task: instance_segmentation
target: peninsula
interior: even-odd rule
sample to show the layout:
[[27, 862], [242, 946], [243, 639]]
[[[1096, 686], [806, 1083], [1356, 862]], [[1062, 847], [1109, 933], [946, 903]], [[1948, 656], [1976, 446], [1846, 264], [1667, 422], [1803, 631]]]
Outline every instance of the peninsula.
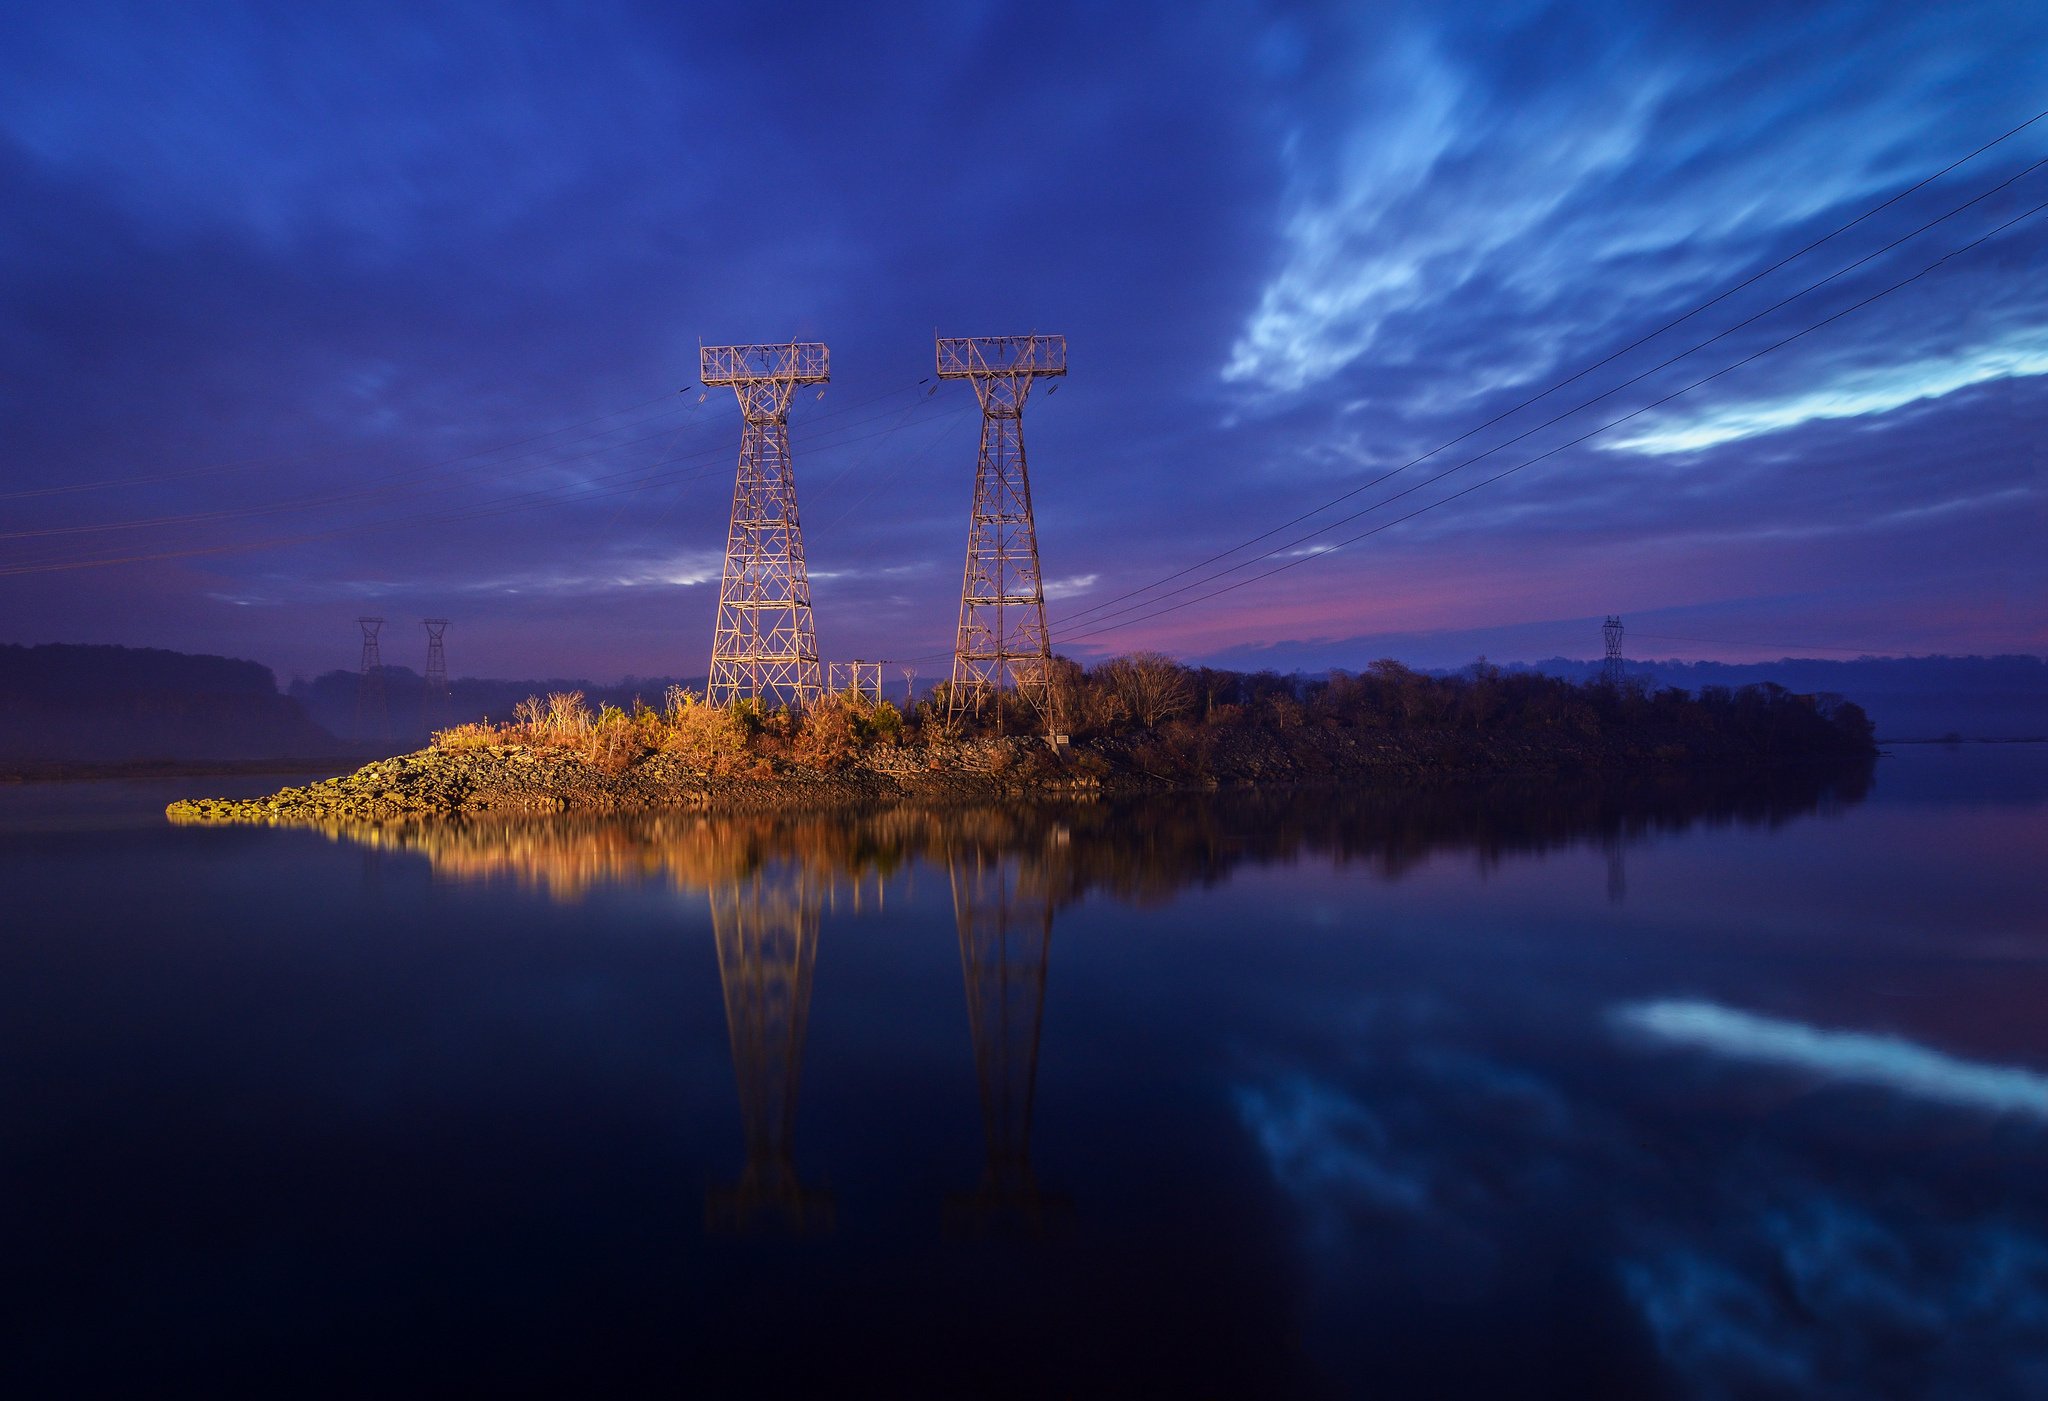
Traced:
[[1014, 693], [994, 695], [979, 715], [949, 716], [944, 689], [904, 712], [871, 696], [842, 692], [802, 710], [765, 710], [749, 701], [716, 707], [675, 686], [655, 705], [590, 709], [578, 692], [528, 699], [508, 723], [468, 723], [437, 733], [428, 749], [373, 762], [351, 774], [249, 800], [191, 798], [171, 804], [167, 815], [180, 822], [384, 821], [471, 813], [796, 808], [1310, 783], [1400, 781], [1488, 775], [1620, 773], [1659, 767], [1751, 767], [1872, 755], [1872, 726], [1860, 707], [1835, 695], [1797, 695], [1773, 685], [1688, 691], [1572, 681], [1478, 665], [1454, 676], [1427, 676], [1390, 661], [1316, 680], [1185, 667], [1154, 653], [1105, 660], [1090, 669], [1056, 658], [1047, 697], [1064, 743], [1050, 743]]

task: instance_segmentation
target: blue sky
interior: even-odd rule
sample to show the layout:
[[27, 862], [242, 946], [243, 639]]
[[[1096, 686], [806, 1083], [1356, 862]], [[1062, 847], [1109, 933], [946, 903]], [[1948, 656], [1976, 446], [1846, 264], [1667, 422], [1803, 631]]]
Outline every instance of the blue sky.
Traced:
[[[2047, 651], [2048, 213], [2045, 119], [1773, 272], [1783, 258], [2047, 108], [2048, 13], [2037, 5], [893, 6], [882, 20], [847, 7], [12, 5], [0, 27], [0, 607], [6, 641], [117, 641], [255, 656], [289, 674], [354, 664], [356, 613], [393, 617], [387, 660], [413, 663], [413, 617], [447, 614], [458, 674], [697, 673], [704, 669], [740, 423], [731, 397], [690, 394], [697, 342], [821, 338], [833, 347], [834, 383], [791, 413], [821, 645], [828, 656], [935, 657], [951, 645], [977, 425], [964, 387], [927, 393], [932, 333], [1064, 332], [1072, 374], [1026, 418], [1056, 645], [1080, 657], [1146, 646], [1239, 665], [1351, 666], [1388, 653], [1427, 664], [1596, 652], [1600, 617], [1623, 613], [1640, 656]], [[1136, 598], [1121, 598], [1354, 490], [1344, 504]], [[1431, 510], [1323, 556], [1323, 548], [1427, 505]], [[1609, 354], [1616, 357], [1537, 403], [1490, 422]], [[1722, 302], [1629, 348], [1724, 291]]]

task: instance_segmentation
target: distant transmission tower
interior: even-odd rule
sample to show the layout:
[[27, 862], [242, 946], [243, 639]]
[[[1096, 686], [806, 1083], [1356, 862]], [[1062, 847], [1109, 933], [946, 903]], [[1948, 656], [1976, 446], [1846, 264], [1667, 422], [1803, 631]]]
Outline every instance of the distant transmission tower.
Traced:
[[1618, 687], [1622, 683], [1624, 675], [1623, 652], [1623, 623], [1619, 616], [1610, 615], [1606, 619], [1603, 629], [1605, 648], [1603, 679], [1606, 684]]
[[801, 706], [815, 701], [823, 690], [787, 427], [787, 412], [797, 387], [829, 382], [828, 349], [821, 343], [702, 347], [700, 377], [704, 384], [733, 386], [745, 421], [722, 578], [707, 698], [714, 705], [743, 698]]
[[970, 706], [975, 709], [1006, 684], [1015, 686], [1044, 718], [1049, 712], [1050, 646], [1021, 423], [1024, 405], [1035, 378], [1066, 375], [1065, 337], [1030, 335], [937, 339], [938, 378], [972, 381], [983, 415], [949, 708], [954, 716]]
[[427, 632], [428, 646], [422, 698], [422, 729], [429, 733], [447, 720], [452, 701], [448, 679], [443, 636], [449, 620], [445, 618], [430, 618], [421, 620]]
[[388, 739], [389, 721], [379, 643], [379, 633], [384, 621], [382, 617], [359, 617], [362, 645], [355, 722], [356, 736], [382, 741]]

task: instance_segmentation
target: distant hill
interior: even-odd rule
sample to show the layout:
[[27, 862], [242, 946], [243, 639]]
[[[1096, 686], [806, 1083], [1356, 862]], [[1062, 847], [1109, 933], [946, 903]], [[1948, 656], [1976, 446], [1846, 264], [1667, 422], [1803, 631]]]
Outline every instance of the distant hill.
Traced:
[[347, 754], [351, 748], [313, 722], [298, 703], [280, 693], [270, 670], [255, 662], [157, 649], [57, 644], [30, 647], [0, 644], [0, 761], [34, 762], [328, 758]]
[[[1796, 693], [1837, 693], [1856, 701], [1873, 718], [1879, 742], [1958, 737], [1969, 739], [2048, 739], [2048, 659], [2025, 655], [1824, 660], [1793, 658], [1758, 664], [1669, 661], [1629, 661], [1626, 674], [1694, 692], [1704, 686], [1736, 686], [1774, 682]], [[1560, 657], [1513, 667], [1579, 680], [1597, 674], [1602, 663]]]

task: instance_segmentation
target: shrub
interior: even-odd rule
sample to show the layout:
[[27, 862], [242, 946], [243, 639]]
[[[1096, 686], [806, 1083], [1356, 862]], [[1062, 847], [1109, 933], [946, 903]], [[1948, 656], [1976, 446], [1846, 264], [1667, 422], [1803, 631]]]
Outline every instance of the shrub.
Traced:
[[860, 752], [879, 741], [900, 739], [903, 724], [901, 715], [892, 704], [852, 693], [842, 693], [826, 697], [803, 713], [791, 753], [797, 761], [813, 767], [837, 770], [852, 761]]
[[585, 736], [585, 754], [592, 764], [604, 772], [616, 774], [625, 770], [644, 753], [639, 731], [632, 718], [617, 706], [605, 705], [594, 720], [589, 722]]
[[710, 777], [729, 777], [750, 763], [748, 713], [740, 706], [712, 707], [681, 687], [672, 687], [668, 693], [661, 748]]

